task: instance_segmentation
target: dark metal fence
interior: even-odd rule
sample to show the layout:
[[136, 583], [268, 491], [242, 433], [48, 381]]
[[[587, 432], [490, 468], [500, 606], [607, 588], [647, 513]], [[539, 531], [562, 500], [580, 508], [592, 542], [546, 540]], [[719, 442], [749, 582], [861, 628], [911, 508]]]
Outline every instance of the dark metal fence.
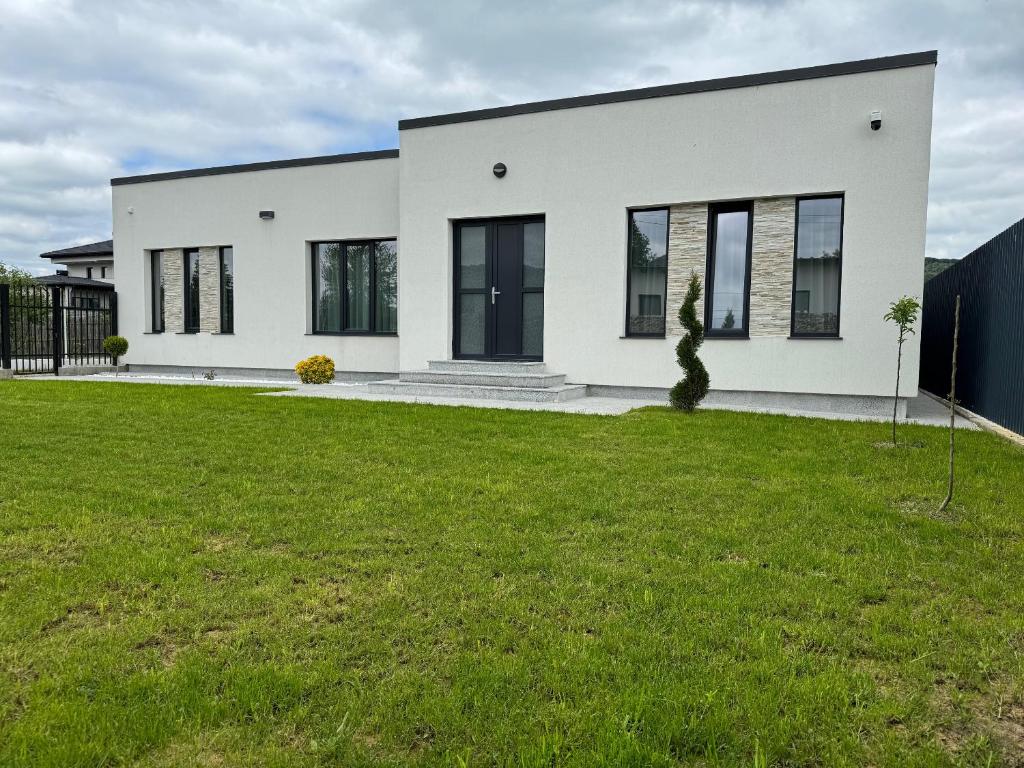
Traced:
[[11, 369], [17, 374], [40, 373], [56, 373], [61, 367], [109, 365], [112, 361], [102, 348], [103, 339], [117, 333], [117, 315], [116, 294], [113, 289], [81, 288], [24, 284], [13, 285], [1, 284], [0, 289], [0, 367]]
[[922, 315], [920, 387], [944, 398], [949, 393], [955, 299], [959, 293], [962, 302], [957, 375], [957, 399], [964, 407], [1015, 432], [1024, 434], [1024, 223], [1022, 219], [960, 261], [925, 283]]

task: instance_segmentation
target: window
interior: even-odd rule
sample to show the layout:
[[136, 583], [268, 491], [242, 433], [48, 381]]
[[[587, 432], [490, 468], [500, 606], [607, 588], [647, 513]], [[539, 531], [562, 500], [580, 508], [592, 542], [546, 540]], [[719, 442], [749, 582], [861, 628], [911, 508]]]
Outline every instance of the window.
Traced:
[[655, 294], [639, 294], [639, 317], [656, 317], [662, 315], [662, 296]]
[[842, 253], [842, 235], [844, 198], [840, 196], [797, 199], [791, 335], [811, 337], [837, 337], [839, 333], [839, 311]]
[[92, 296], [74, 296], [72, 299], [72, 307], [79, 309], [100, 309], [100, 301], [98, 297]]
[[107, 276], [107, 267], [103, 266], [102, 265], [100, 269], [101, 271], [101, 278], [106, 278]]
[[152, 314], [151, 321], [151, 332], [161, 334], [164, 330], [164, 285], [162, 267], [162, 251], [155, 250], [150, 253], [151, 263], [151, 310]]
[[709, 249], [707, 273], [707, 298], [705, 309], [706, 335], [714, 337], [747, 337], [749, 330], [748, 322], [752, 229], [752, 207], [750, 202], [709, 205]]
[[93, 268], [91, 267], [87, 267], [86, 270], [86, 278], [88, 279], [92, 279], [93, 277]]
[[199, 276], [199, 249], [185, 249], [184, 254], [184, 333], [197, 333], [200, 328], [200, 299]]
[[233, 333], [234, 329], [233, 322], [233, 302], [234, 298], [233, 273], [233, 248], [229, 246], [220, 248], [219, 268], [220, 282], [220, 333], [225, 334]]
[[667, 208], [630, 211], [628, 219], [627, 325], [627, 336], [665, 336], [665, 297], [667, 289], [667, 261], [669, 212]]
[[382, 333], [397, 333], [397, 241], [392, 240], [375, 242], [374, 281], [375, 290], [374, 307], [374, 329]]
[[314, 243], [312, 247], [313, 295], [313, 333], [371, 333], [392, 334], [397, 332], [397, 242], [392, 239], [351, 242], [336, 242]]

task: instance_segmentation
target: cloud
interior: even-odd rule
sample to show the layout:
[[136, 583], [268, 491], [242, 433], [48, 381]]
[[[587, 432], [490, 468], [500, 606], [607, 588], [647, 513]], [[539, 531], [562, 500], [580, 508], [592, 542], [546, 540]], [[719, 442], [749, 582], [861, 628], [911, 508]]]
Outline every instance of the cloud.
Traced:
[[42, 251], [110, 237], [109, 177], [125, 174], [397, 146], [397, 119], [495, 105], [939, 48], [927, 249], [931, 256], [962, 256], [1024, 214], [1024, 141], [1024, 50], [1016, 34], [1024, 25], [1024, 5], [1015, 0], [994, 0], [983, 5], [919, 0], [815, 3], [808, 0], [667, 3], [641, 0], [491, 3], [469, 0], [428, 3], [360, 0], [184, 0], [176, 3], [141, 0], [6, 0], [0, 22], [0, 260], [35, 267]]

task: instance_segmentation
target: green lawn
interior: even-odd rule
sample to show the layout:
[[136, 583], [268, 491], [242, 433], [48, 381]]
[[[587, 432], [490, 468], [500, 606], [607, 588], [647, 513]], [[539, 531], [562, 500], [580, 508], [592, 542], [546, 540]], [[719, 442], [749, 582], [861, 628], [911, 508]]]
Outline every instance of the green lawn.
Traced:
[[452, 765], [456, 766], [791, 765], [1023, 765], [1024, 740], [1024, 451], [985, 433], [959, 433], [959, 489], [948, 515], [933, 512], [944, 492], [946, 431], [903, 426], [901, 448], [886, 447], [887, 426], [708, 411], [687, 416], [659, 408], [602, 417], [259, 396], [252, 390], [123, 384], [0, 381], [0, 765]]

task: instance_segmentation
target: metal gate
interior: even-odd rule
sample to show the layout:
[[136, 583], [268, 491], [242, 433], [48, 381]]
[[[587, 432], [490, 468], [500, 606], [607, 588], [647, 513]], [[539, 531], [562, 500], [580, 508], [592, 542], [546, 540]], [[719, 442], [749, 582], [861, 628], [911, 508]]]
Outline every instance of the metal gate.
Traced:
[[116, 294], [112, 287], [108, 288], [22, 284], [15, 285], [1, 284], [0, 289], [0, 366], [17, 374], [56, 373], [63, 367], [111, 365], [112, 361], [102, 348], [104, 338], [117, 333], [117, 313]]

